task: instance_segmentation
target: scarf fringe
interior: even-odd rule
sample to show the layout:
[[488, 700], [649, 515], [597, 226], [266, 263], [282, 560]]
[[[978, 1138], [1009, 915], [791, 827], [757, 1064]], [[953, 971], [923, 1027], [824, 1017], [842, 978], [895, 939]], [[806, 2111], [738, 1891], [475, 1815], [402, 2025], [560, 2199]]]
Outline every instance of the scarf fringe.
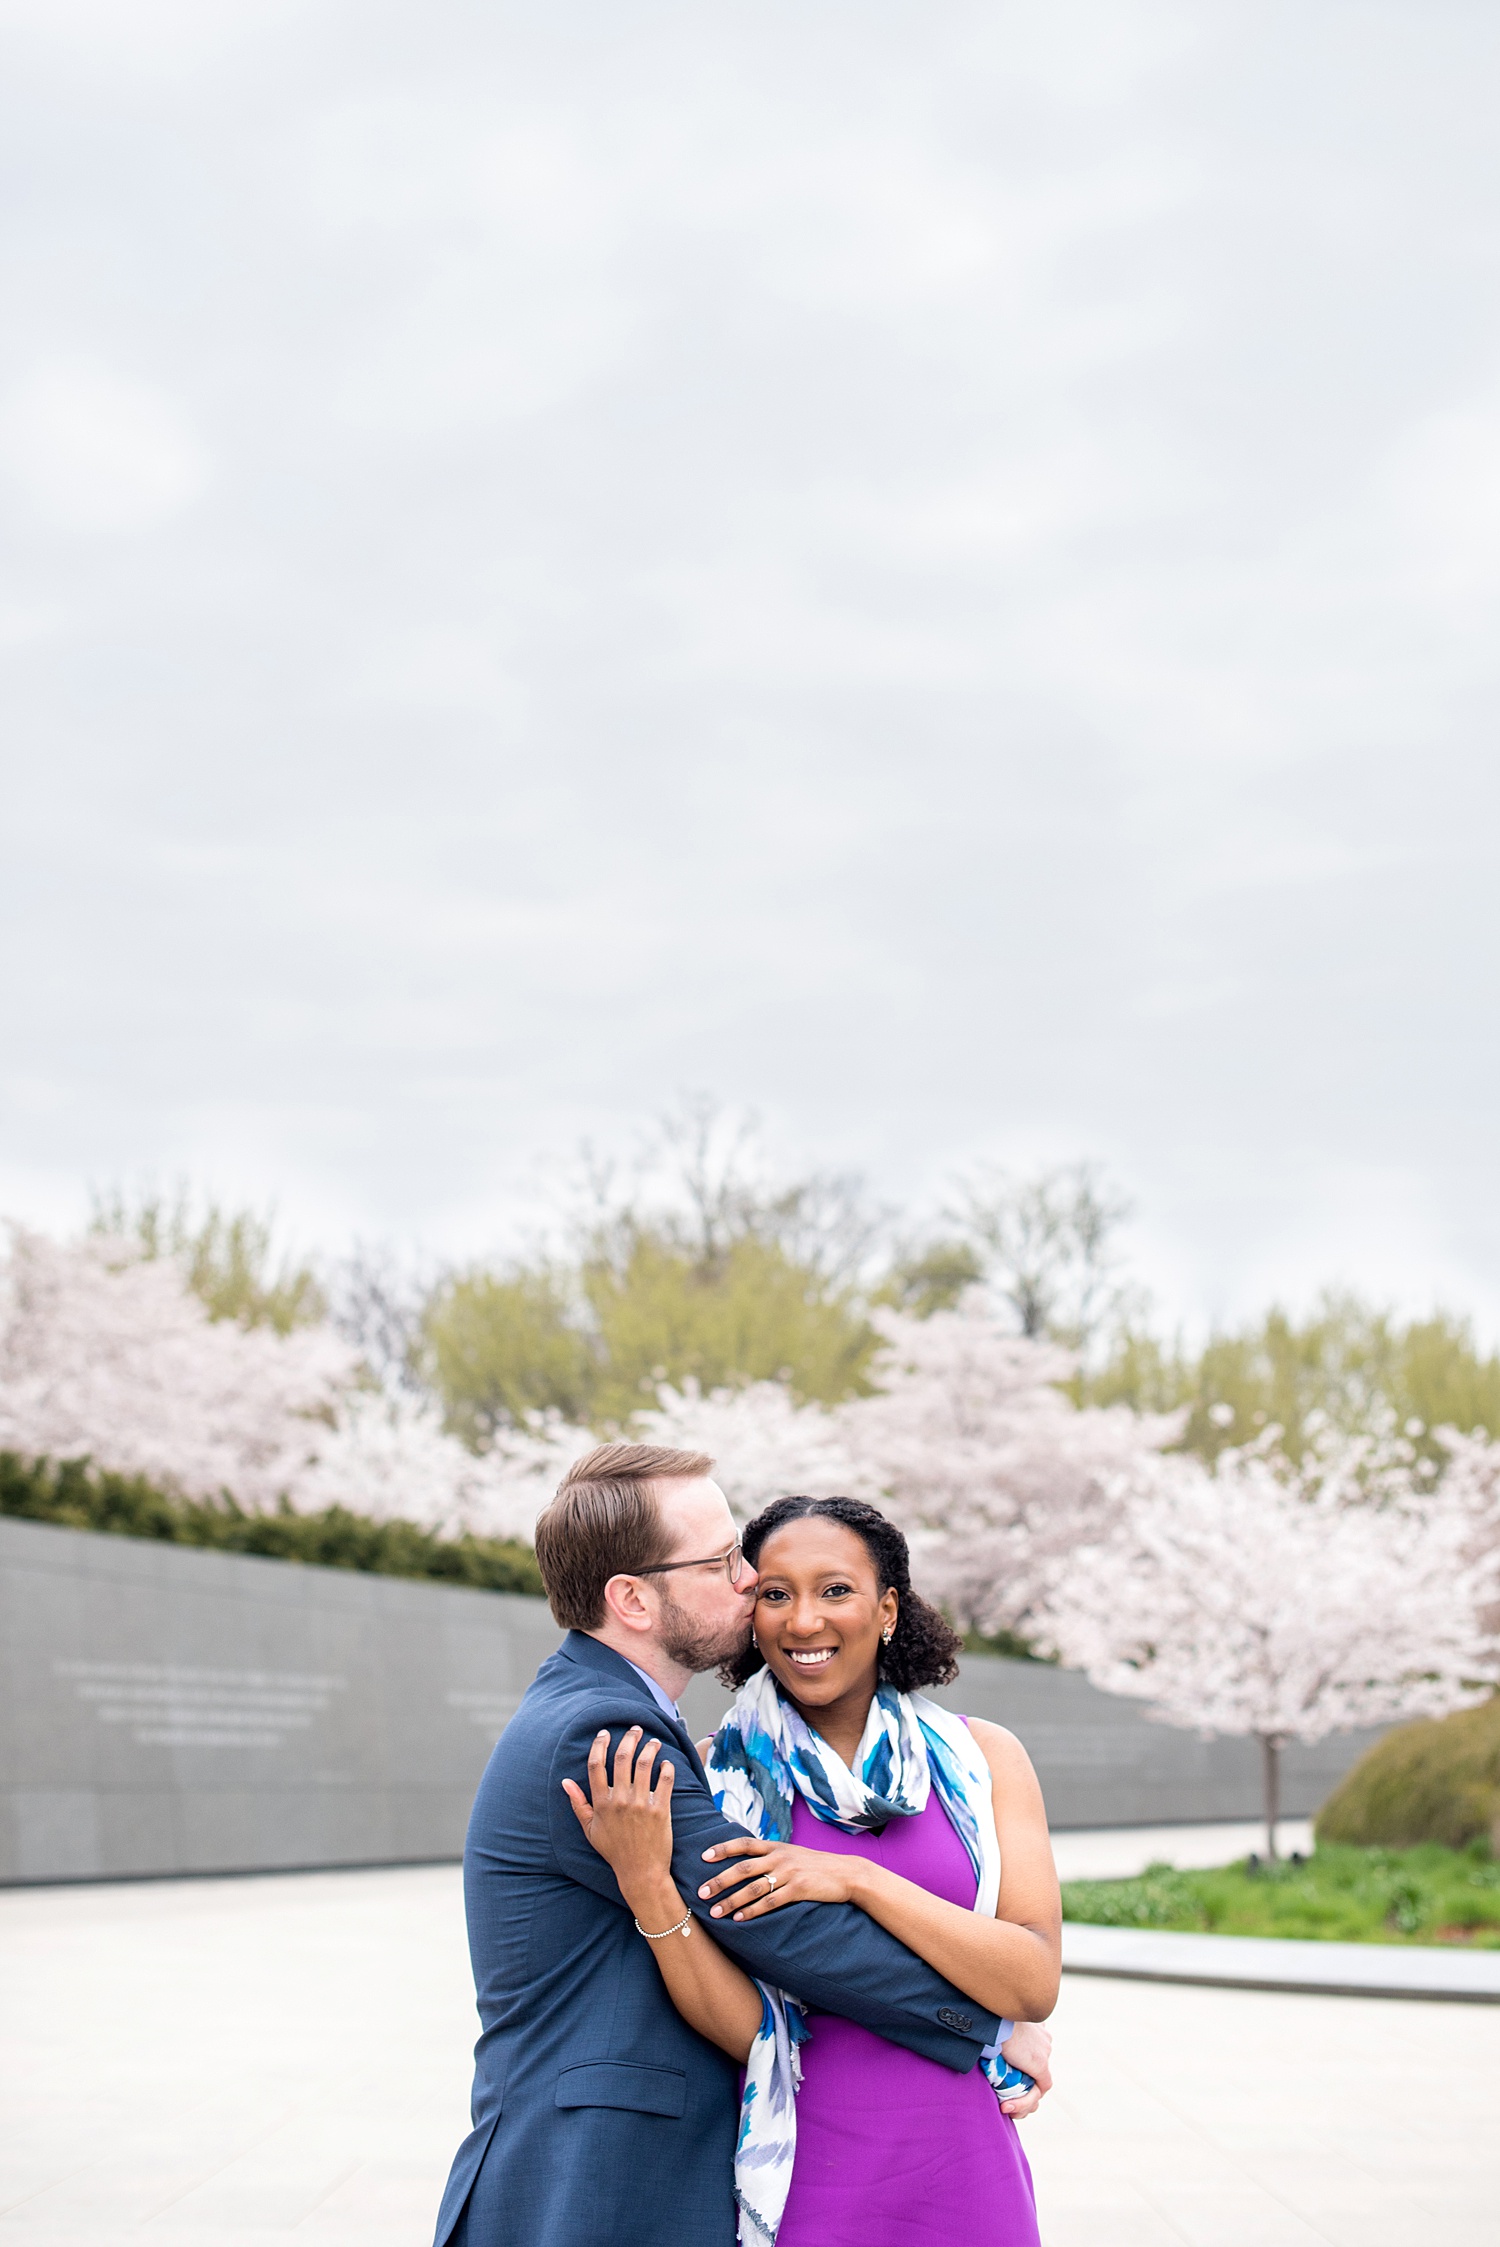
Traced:
[[735, 2196], [739, 2212], [738, 2239], [748, 2247], [774, 2247], [777, 2228], [769, 2227], [736, 2186]]

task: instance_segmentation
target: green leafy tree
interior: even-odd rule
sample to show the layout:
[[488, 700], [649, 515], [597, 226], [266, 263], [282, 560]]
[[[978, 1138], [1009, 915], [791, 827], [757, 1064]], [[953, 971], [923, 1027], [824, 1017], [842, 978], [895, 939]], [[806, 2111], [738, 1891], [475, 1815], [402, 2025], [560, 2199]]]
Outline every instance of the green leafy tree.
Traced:
[[784, 1377], [799, 1397], [834, 1402], [860, 1387], [875, 1341], [857, 1301], [775, 1242], [747, 1232], [705, 1256], [666, 1227], [633, 1220], [598, 1235], [573, 1270], [550, 1265], [468, 1270], [442, 1281], [429, 1302], [422, 1327], [423, 1363], [455, 1432], [482, 1446], [500, 1425], [549, 1408], [584, 1426], [614, 1427], [653, 1402], [659, 1385], [695, 1380], [704, 1388]]
[[1408, 1323], [1347, 1293], [1328, 1293], [1304, 1321], [1275, 1308], [1252, 1326], [1213, 1336], [1197, 1353], [1167, 1345], [1139, 1330], [1120, 1335], [1104, 1365], [1081, 1386], [1088, 1403], [1128, 1403], [1142, 1410], [1187, 1409], [1185, 1445], [1211, 1459], [1224, 1447], [1253, 1441], [1268, 1424], [1282, 1427], [1287, 1455], [1300, 1460], [1311, 1429], [1328, 1426], [1353, 1432], [1388, 1413], [1436, 1465], [1444, 1456], [1431, 1431], [1443, 1425], [1500, 1431], [1500, 1356], [1480, 1353], [1469, 1322], [1440, 1311]]
[[226, 1208], [210, 1197], [198, 1207], [184, 1187], [171, 1200], [149, 1191], [132, 1198], [119, 1189], [96, 1197], [91, 1230], [133, 1242], [148, 1258], [172, 1256], [182, 1261], [190, 1285], [214, 1318], [232, 1319], [245, 1326], [269, 1325], [281, 1333], [321, 1321], [328, 1309], [324, 1289], [312, 1265], [276, 1251], [274, 1214]]
[[984, 1261], [973, 1244], [966, 1240], [941, 1238], [898, 1256], [878, 1292], [879, 1299], [916, 1317], [927, 1318], [936, 1312], [953, 1309], [966, 1291], [984, 1277]]
[[596, 1415], [601, 1384], [600, 1348], [583, 1326], [575, 1275], [544, 1265], [515, 1265], [494, 1273], [478, 1266], [450, 1276], [435, 1289], [422, 1320], [421, 1348], [424, 1367], [444, 1403], [450, 1426], [472, 1444], [483, 1444], [503, 1422], [523, 1422], [529, 1413], [554, 1409], [571, 1421], [586, 1424]]
[[781, 1242], [750, 1227], [707, 1255], [665, 1227], [631, 1222], [597, 1243], [582, 1267], [581, 1283], [600, 1343], [601, 1363], [595, 1415], [618, 1422], [652, 1401], [659, 1383], [694, 1379], [705, 1389], [747, 1381], [784, 1378], [798, 1397], [832, 1404], [860, 1387], [876, 1340], [856, 1302], [815, 1267], [794, 1257]]
[[696, 1381], [703, 1390], [766, 1379], [784, 1379], [799, 1399], [833, 1403], [859, 1389], [877, 1342], [863, 1309], [861, 1278], [880, 1224], [853, 1179], [818, 1173], [789, 1183], [770, 1176], [753, 1122], [738, 1121], [702, 1098], [689, 1098], [660, 1123], [626, 1192], [611, 1195], [608, 1178], [594, 1175], [594, 1210], [581, 1227], [580, 1287], [599, 1346], [601, 1371], [595, 1416], [617, 1424], [653, 1401], [659, 1384]]
[[421, 1324], [420, 1358], [455, 1430], [479, 1445], [502, 1423], [551, 1407], [575, 1423], [607, 1429], [654, 1405], [659, 1386], [695, 1381], [704, 1389], [783, 1378], [799, 1398], [832, 1403], [859, 1389], [876, 1341], [864, 1313], [861, 1278], [876, 1226], [852, 1180], [815, 1176], [789, 1183], [766, 1179], [751, 1130], [700, 1101], [688, 1101], [659, 1127], [624, 1186], [585, 1153], [585, 1180], [570, 1216], [570, 1255], [450, 1274], [431, 1293]]

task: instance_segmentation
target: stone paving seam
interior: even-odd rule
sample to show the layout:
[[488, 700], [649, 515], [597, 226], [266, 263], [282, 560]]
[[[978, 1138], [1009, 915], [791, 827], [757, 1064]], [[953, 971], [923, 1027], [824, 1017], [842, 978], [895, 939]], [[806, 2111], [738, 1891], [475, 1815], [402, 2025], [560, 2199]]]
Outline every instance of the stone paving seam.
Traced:
[[245, 2140], [223, 2158], [194, 2176], [178, 2190], [159, 2200], [139, 2219], [136, 2229], [143, 2230], [204, 2186], [275, 2137], [295, 2116], [295, 2112], [280, 2116], [276, 2121]]

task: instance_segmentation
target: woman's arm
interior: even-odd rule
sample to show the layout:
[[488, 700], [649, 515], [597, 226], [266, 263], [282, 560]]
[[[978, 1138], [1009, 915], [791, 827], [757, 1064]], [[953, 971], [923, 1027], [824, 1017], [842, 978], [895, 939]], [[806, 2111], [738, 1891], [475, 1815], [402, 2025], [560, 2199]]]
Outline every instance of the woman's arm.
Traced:
[[607, 1768], [608, 1733], [599, 1733], [588, 1758], [589, 1796], [570, 1779], [562, 1784], [587, 1839], [612, 1867], [623, 1898], [641, 1928], [657, 1935], [687, 1918], [687, 1935], [672, 1934], [650, 1946], [674, 2007], [693, 2028], [743, 2064], [763, 2018], [760, 1991], [693, 1919], [671, 1876], [673, 1766], [667, 1762], [653, 1791], [652, 1771], [661, 1743], [653, 1739], [639, 1749], [642, 1729], [638, 1725], [622, 1736], [616, 1752], [612, 1783]]
[[[707, 1860], [739, 1860], [700, 1887], [700, 1896], [718, 1898], [712, 1914], [750, 1920], [791, 1901], [852, 1901], [944, 1977], [993, 2012], [1021, 2021], [1042, 2022], [1055, 2006], [1060, 1975], [1060, 1901], [1040, 1789], [1024, 1747], [1004, 1728], [974, 1719], [970, 1727], [991, 1769], [1002, 1872], [996, 1917], [985, 1921], [866, 1859], [751, 1840], [717, 1845], [705, 1853]], [[728, 1893], [745, 1882], [739, 1899]]]

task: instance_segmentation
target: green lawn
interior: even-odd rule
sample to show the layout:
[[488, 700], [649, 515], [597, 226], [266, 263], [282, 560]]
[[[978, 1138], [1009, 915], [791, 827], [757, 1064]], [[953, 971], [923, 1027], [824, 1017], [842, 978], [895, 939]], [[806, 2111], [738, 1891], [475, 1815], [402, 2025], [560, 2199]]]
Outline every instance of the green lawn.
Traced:
[[1306, 1861], [1269, 1865], [1248, 1860], [1215, 1870], [1183, 1872], [1157, 1863], [1132, 1880], [1066, 1882], [1062, 1889], [1064, 1918], [1093, 1924], [1308, 1939], [1397, 1943], [1460, 1943], [1473, 1947], [1500, 1948], [1500, 1867], [1483, 1841], [1457, 1852], [1432, 1843], [1402, 1850], [1325, 1845]]

